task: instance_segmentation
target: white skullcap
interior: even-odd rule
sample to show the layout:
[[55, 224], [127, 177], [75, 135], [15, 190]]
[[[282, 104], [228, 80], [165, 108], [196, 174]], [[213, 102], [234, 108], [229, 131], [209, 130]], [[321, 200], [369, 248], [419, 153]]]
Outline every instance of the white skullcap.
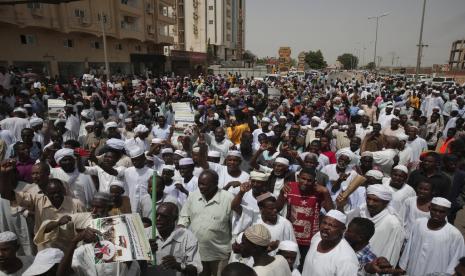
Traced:
[[295, 252], [299, 252], [298, 246], [296, 242], [290, 240], [286, 240], [284, 241], [280, 241], [278, 248], [278, 250], [287, 251]]
[[92, 119], [93, 115], [93, 114], [92, 110], [88, 109], [83, 110], [81, 112], [81, 116], [86, 118], [88, 119]]
[[345, 155], [346, 156], [351, 160], [353, 160], [354, 159], [356, 155], [349, 149], [351, 148], [345, 148], [338, 150], [336, 153], [336, 158], [339, 159], [341, 155]]
[[264, 122], [270, 123], [271, 122], [270, 118], [266, 117], [264, 117], [264, 119], [263, 117], [261, 121]]
[[451, 202], [448, 200], [444, 198], [440, 197], [434, 197], [431, 202], [433, 204], [444, 207], [449, 208], [451, 208]]
[[221, 157], [221, 153], [217, 151], [211, 150], [213, 151], [209, 151], [208, 153], [208, 157], [216, 158], [220, 158]]
[[317, 116], [313, 116], [312, 118], [311, 116], [311, 120], [314, 120], [320, 123], [321, 122], [321, 118]]
[[407, 172], [409, 172], [407, 167], [403, 165], [398, 165], [394, 167], [393, 170], [399, 170], [407, 174], [409, 173]]
[[365, 114], [365, 111], [363, 110], [359, 110], [357, 113], [357, 115], [362, 116], [366, 115]]
[[193, 158], [183, 158], [179, 160], [179, 166], [193, 165], [194, 163], [192, 159]]
[[256, 197], [257, 204], [258, 203], [259, 203], [269, 198], [274, 198], [274, 195], [272, 193], [268, 192], [267, 192], [265, 193], [264, 193]]
[[151, 141], [152, 144], [161, 144], [164, 140], [160, 138], [153, 138]]
[[130, 147], [128, 151], [130, 159], [131, 158], [135, 158], [140, 156], [144, 154], [145, 154], [145, 150], [143, 148], [136, 145], [134, 145]]
[[249, 227], [245, 230], [244, 235], [248, 240], [254, 244], [259, 246], [266, 247], [270, 244], [271, 239], [271, 235], [269, 231], [264, 225], [260, 224], [256, 224]]
[[51, 269], [54, 265], [60, 263], [64, 256], [63, 251], [57, 248], [47, 248], [42, 250], [37, 253], [31, 266], [29, 266], [27, 270], [23, 272], [22, 276], [28, 276], [41, 275], [45, 273]]
[[164, 148], [161, 150], [161, 154], [164, 154], [169, 153], [173, 154], [173, 149], [171, 148]]
[[289, 166], [289, 160], [285, 158], [281, 157], [277, 157], [274, 162], [277, 163], [279, 163]]
[[125, 145], [125, 143], [122, 139], [112, 138], [106, 141], [106, 145], [111, 148], [118, 150], [120, 150], [124, 149]]
[[54, 126], [56, 126], [60, 123], [66, 123], [67, 121], [67, 120], [62, 118], [58, 118], [56, 121], [55, 119]]
[[43, 124], [43, 119], [36, 117], [32, 118], [31, 118], [29, 122], [31, 127], [33, 127]]
[[57, 164], [65, 157], [67, 156], [71, 156], [71, 157], [75, 158], [74, 153], [74, 149], [64, 148], [59, 150], [54, 154], [54, 158]]
[[30, 104], [24, 104], [23, 107], [26, 108], [32, 108], [32, 105]]
[[92, 121], [88, 122], [83, 125], [86, 127], [90, 126], [94, 126], [95, 123]]
[[120, 187], [124, 189], [124, 183], [121, 181], [117, 179], [115, 179], [110, 182], [110, 186], [116, 186]]
[[133, 131], [137, 134], [138, 133], [144, 133], [149, 131], [149, 129], [145, 126], [146, 125], [140, 124], [136, 126]]
[[194, 147], [192, 150], [193, 153], [199, 153], [200, 151], [200, 147]]
[[227, 154], [227, 156], [232, 156], [240, 158], [242, 158], [242, 156], [240, 152], [236, 150], [229, 150]]
[[125, 124], [126, 123], [134, 121], [132, 119], [132, 118], [128, 118], [124, 119]]
[[117, 123], [112, 121], [113, 122], [110, 122], [106, 123], [104, 127], [105, 127], [105, 130], [108, 130], [110, 128], [116, 128], [118, 127]]
[[10, 231], [7, 231], [0, 233], [0, 243], [15, 241], [17, 241], [17, 235], [14, 233]]
[[347, 220], [347, 216], [343, 213], [340, 211], [333, 209], [328, 212], [327, 212], [326, 216], [331, 217], [335, 219], [345, 225]]
[[367, 195], [374, 195], [382, 200], [389, 201], [393, 200], [392, 199], [392, 193], [387, 186], [380, 184], [376, 184], [372, 185], [369, 185], [367, 188]]
[[184, 158], [188, 157], [187, 156], [187, 153], [183, 151], [179, 150], [175, 150], [174, 153], [175, 154], [176, 154]]
[[263, 181], [267, 181], [270, 175], [262, 172], [255, 171], [251, 171], [253, 172], [250, 172], [250, 180]]
[[281, 119], [286, 119], [287, 121], [287, 117], [283, 115], [282, 115], [278, 118]]
[[364, 151], [361, 155], [361, 157], [367, 157], [365, 156], [372, 157], [374, 156], [372, 152], [368, 151]]
[[162, 167], [161, 171], [162, 169], [162, 171], [165, 170], [175, 171], [175, 169], [174, 165], [168, 165], [164, 164]]
[[369, 177], [368, 176], [375, 178], [375, 179], [380, 180], [383, 178], [383, 173], [381, 171], [377, 170], [370, 170], [366, 172], [365, 175], [365, 176]]
[[23, 108], [19, 107], [16, 108], [12, 111], [15, 112], [20, 112], [26, 114], [27, 114], [27, 110]]
[[409, 137], [409, 136], [403, 133], [399, 133], [395, 136], [401, 141], [407, 141]]
[[150, 103], [156, 103], [156, 100], [152, 98], [152, 99], [149, 100]]

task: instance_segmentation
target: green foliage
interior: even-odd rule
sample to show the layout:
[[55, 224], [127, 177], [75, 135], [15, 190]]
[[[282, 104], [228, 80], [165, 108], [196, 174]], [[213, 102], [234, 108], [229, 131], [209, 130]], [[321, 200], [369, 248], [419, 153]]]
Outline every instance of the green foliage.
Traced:
[[356, 69], [358, 64], [358, 58], [352, 54], [348, 53], [345, 53], [339, 56], [338, 56], [337, 60], [342, 64], [343, 68], [347, 70]]
[[318, 51], [310, 51], [306, 53], [305, 60], [306, 64], [312, 69], [318, 69], [316, 70], [322, 69], [327, 67], [327, 65], [326, 61], [325, 61], [322, 53], [321, 50], [316, 50]]

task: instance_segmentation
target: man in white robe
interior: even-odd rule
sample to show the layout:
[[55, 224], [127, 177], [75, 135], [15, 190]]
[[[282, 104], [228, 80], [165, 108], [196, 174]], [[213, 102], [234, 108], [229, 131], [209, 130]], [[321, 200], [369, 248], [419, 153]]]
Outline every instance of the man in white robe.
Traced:
[[13, 110], [15, 117], [6, 118], [1, 121], [0, 120], [0, 125], [2, 130], [7, 130], [11, 132], [14, 136], [17, 141], [21, 141], [21, 133], [22, 129], [31, 127], [29, 121], [26, 117], [27, 111], [23, 108], [17, 108]]
[[405, 238], [404, 228], [400, 218], [393, 208], [388, 206], [390, 201], [392, 200], [392, 193], [387, 186], [380, 184], [368, 185], [367, 192], [366, 204], [352, 211], [348, 214], [349, 222], [355, 217], [362, 217], [370, 219], [375, 225], [375, 233], [370, 240], [370, 245], [375, 255], [384, 257], [388, 260], [390, 264], [397, 264], [400, 255], [400, 251]]
[[393, 168], [391, 175], [391, 178], [383, 178], [383, 184], [391, 190], [392, 194], [392, 199], [390, 202], [390, 206], [393, 207], [396, 212], [400, 215], [401, 213], [401, 209], [405, 200], [408, 198], [416, 196], [416, 192], [411, 186], [406, 183], [408, 176], [408, 170], [406, 166], [402, 165], [398, 165]]
[[398, 144], [399, 142], [397, 137], [389, 136], [388, 135], [385, 139], [385, 148], [384, 150], [372, 152], [373, 156], [373, 164], [379, 166], [385, 175], [390, 175], [392, 167], [394, 163], [394, 157], [396, 157], [398, 153]]
[[418, 129], [416, 126], [409, 126], [407, 130], [407, 134], [409, 138], [406, 145], [410, 147], [412, 150], [412, 162], [419, 162], [421, 153], [427, 150], [428, 148], [427, 142], [422, 138], [418, 136], [417, 137]]
[[463, 236], [457, 228], [447, 222], [446, 218], [449, 212], [451, 206], [451, 202], [444, 198], [437, 197], [432, 200], [430, 208], [431, 218], [421, 218], [417, 219], [413, 227], [399, 263], [400, 267], [407, 271], [408, 275], [430, 275], [438, 273], [446, 273], [450, 275], [454, 274], [454, 267], [458, 264], [459, 260], [465, 253], [465, 248]]

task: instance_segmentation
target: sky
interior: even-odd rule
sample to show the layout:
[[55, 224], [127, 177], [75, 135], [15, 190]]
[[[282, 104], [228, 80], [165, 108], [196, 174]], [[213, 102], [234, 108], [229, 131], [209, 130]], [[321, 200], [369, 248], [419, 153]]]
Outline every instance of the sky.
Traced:
[[[246, 48], [259, 57], [271, 56], [277, 56], [279, 47], [284, 46], [290, 46], [294, 59], [302, 51], [316, 50], [321, 49], [328, 64], [334, 64], [338, 56], [344, 53], [352, 53], [358, 56], [361, 63], [365, 64], [373, 60], [376, 23], [376, 19], [369, 20], [368, 17], [380, 15], [389, 12], [388, 16], [379, 19], [377, 55], [382, 57], [381, 65], [416, 66], [421, 17], [423, 0], [246, 0]], [[465, 0], [427, 0], [426, 7], [423, 37], [423, 44], [429, 45], [423, 49], [422, 66], [430, 66], [434, 64], [443, 64], [448, 63], [452, 41], [459, 39], [465, 39]]]

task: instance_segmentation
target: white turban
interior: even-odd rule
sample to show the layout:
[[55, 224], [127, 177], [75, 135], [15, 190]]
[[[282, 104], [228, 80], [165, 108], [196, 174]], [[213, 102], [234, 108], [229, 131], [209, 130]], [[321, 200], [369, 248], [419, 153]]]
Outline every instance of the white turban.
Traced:
[[164, 154], [169, 153], [173, 154], [173, 149], [171, 148], [164, 148], [161, 150], [161, 154]]
[[328, 212], [327, 212], [326, 216], [331, 217], [335, 219], [345, 225], [347, 220], [347, 216], [343, 213], [340, 211], [333, 209]]
[[116, 186], [120, 187], [124, 189], [124, 183], [121, 181], [117, 179], [115, 179], [110, 182], [110, 186]]
[[89, 109], [86, 109], [81, 111], [81, 116], [91, 120], [92, 118], [93, 120], [93, 111]]
[[29, 122], [31, 127], [33, 127], [43, 124], [43, 119], [36, 117], [32, 118], [31, 118]]
[[267, 181], [270, 175], [262, 172], [255, 171], [251, 171], [253, 172], [250, 172], [250, 178], [251, 180], [262, 181]]
[[187, 157], [187, 153], [183, 151], [179, 150], [175, 150], [174, 154], [176, 154], [184, 158], [185, 158]]
[[314, 120], [318, 122], [321, 122], [321, 118], [317, 116], [313, 116], [312, 118], [311, 116], [311, 120]]
[[140, 156], [144, 154], [146, 154], [145, 153], [144, 149], [136, 145], [132, 145], [128, 150], [129, 156], [131, 158], [135, 158]]
[[152, 144], [161, 144], [163, 141], [163, 139], [159, 138], [153, 138], [151, 141]]
[[111, 148], [118, 150], [120, 150], [124, 149], [125, 145], [125, 142], [123, 140], [114, 138], [112, 138], [106, 141], [106, 145]]
[[380, 184], [375, 184], [373, 185], [369, 185], [367, 188], [367, 195], [374, 195], [382, 200], [389, 201], [393, 200], [392, 199], [392, 193], [388, 187], [384, 185]]
[[213, 151], [209, 151], [208, 153], [208, 157], [216, 158], [220, 158], [221, 157], [221, 153], [217, 151], [211, 150]]
[[266, 117], [264, 117], [264, 119], [263, 117], [261, 121], [263, 122], [270, 123], [271, 122], [270, 118]]
[[92, 121], [85, 123], [85, 125], [84, 126], [86, 127], [93, 126], [96, 124]]
[[366, 172], [365, 176], [369, 176], [374, 178], [378, 180], [381, 180], [383, 177], [383, 173], [381, 171], [377, 170], [368, 170], [370, 171]]
[[284, 241], [280, 241], [278, 248], [278, 250], [288, 251], [295, 252], [299, 252], [298, 246], [296, 242], [290, 240], [286, 240]]
[[232, 156], [242, 158], [242, 156], [240, 152], [236, 150], [230, 150], [229, 152], [228, 150], [227, 156]]
[[277, 157], [275, 160], [275, 163], [278, 163], [283, 164], [289, 166], [289, 160], [285, 158], [281, 157]]
[[175, 167], [172, 165], [168, 165], [164, 164], [161, 169], [161, 171], [166, 170], [175, 171]]
[[348, 148], [344, 148], [339, 150], [336, 152], [336, 157], [338, 160], [340, 156], [343, 155], [347, 156], [350, 160], [353, 160], [354, 159], [356, 155]]
[[135, 127], [133, 131], [137, 134], [138, 133], [144, 133], [149, 131], [149, 130], [145, 125], [141, 124], [140, 124]]
[[194, 163], [192, 159], [193, 158], [183, 158], [179, 160], [179, 165], [181, 166], [190, 165], [194, 165]]
[[108, 130], [110, 128], [117, 128], [118, 126], [116, 122], [109, 122], [105, 124], [105, 130]]
[[17, 235], [14, 233], [10, 231], [7, 231], [0, 233], [0, 243], [15, 241], [17, 240]]
[[54, 158], [57, 164], [58, 163], [59, 163], [63, 158], [67, 156], [71, 156], [71, 157], [75, 158], [73, 149], [65, 148], [59, 150], [55, 153]]
[[374, 154], [372, 152], [368, 151], [364, 151], [361, 155], [361, 157], [372, 157], [373, 159]]
[[448, 200], [444, 198], [440, 197], [434, 197], [431, 202], [433, 204], [444, 207], [449, 208], [451, 208], [451, 202]]
[[407, 174], [409, 173], [407, 172], [409, 172], [407, 167], [403, 165], [398, 165], [394, 167], [393, 170], [399, 170]]

